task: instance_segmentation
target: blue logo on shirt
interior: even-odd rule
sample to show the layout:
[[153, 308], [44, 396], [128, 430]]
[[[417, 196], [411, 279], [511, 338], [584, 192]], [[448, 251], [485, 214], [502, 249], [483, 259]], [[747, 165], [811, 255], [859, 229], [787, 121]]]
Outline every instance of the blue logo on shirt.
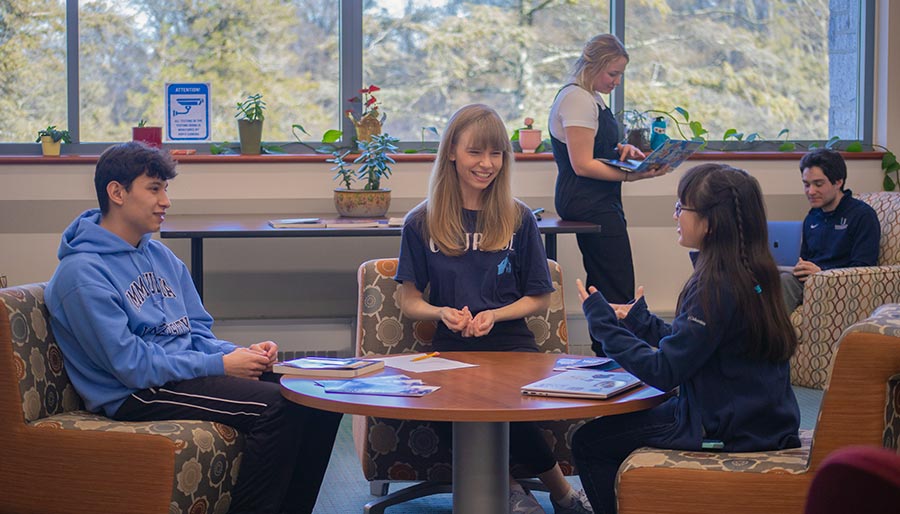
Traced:
[[512, 267], [509, 261], [509, 257], [507, 255], [497, 266], [497, 275], [501, 275], [505, 273], [511, 273]]

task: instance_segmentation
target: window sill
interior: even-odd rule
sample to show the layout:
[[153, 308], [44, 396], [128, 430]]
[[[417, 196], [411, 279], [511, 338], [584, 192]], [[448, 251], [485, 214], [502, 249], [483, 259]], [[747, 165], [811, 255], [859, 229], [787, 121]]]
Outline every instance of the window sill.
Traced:
[[[234, 154], [220, 155], [201, 154], [203, 155], [180, 155], [172, 156], [181, 163], [323, 163], [332, 156], [323, 154], [287, 154], [241, 155]], [[705, 151], [696, 153], [688, 160], [697, 161], [760, 161], [764, 160], [781, 161], [798, 161], [806, 152], [737, 152]], [[99, 155], [64, 155], [57, 157], [46, 157], [38, 155], [0, 155], [0, 165], [49, 165], [96, 164]], [[435, 153], [418, 153], [416, 154], [393, 154], [392, 157], [398, 162], [434, 162]], [[876, 151], [866, 152], [841, 152], [845, 160], [874, 160], [882, 158], [884, 152]], [[552, 153], [537, 153], [533, 154], [515, 153], [515, 159], [519, 162], [542, 161], [553, 161]]]

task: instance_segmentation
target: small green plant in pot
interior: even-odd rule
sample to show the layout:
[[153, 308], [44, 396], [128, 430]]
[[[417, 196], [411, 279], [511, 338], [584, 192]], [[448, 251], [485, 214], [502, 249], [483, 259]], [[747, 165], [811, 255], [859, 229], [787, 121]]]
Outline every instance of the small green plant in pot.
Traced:
[[38, 130], [38, 135], [36, 141], [42, 143], [42, 151], [44, 156], [51, 156], [56, 157], [60, 155], [62, 143], [71, 143], [71, 137], [68, 130], [57, 129], [56, 126], [49, 126], [45, 129]]
[[[355, 171], [344, 159], [350, 152], [333, 151], [333, 158], [327, 161], [336, 164], [332, 171], [336, 171], [335, 179], [340, 179], [344, 186], [334, 190], [334, 199], [336, 211], [342, 216], [353, 217], [380, 217], [386, 214], [390, 206], [390, 189], [381, 188], [381, 180], [391, 176], [391, 165], [395, 164], [395, 160], [389, 155], [398, 152], [397, 139], [387, 134], [376, 134], [368, 141], [358, 141], [359, 155], [352, 163], [360, 165]], [[364, 182], [364, 188], [355, 190], [350, 187], [354, 181]]]
[[237, 112], [235, 116], [238, 121], [239, 134], [241, 154], [252, 155], [259, 155], [261, 152], [262, 130], [265, 116], [266, 103], [262, 100], [262, 94], [258, 93], [252, 95], [248, 95], [246, 99], [237, 103], [236, 108]]

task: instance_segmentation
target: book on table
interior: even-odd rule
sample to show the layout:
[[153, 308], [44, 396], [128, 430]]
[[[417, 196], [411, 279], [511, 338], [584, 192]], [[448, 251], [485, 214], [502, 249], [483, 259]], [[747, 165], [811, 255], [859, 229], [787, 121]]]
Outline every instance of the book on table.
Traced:
[[273, 219], [268, 221], [269, 225], [274, 228], [325, 228], [327, 224], [319, 218], [289, 218], [287, 219]]
[[638, 378], [626, 372], [595, 371], [587, 370], [569, 370], [523, 386], [521, 390], [523, 394], [537, 396], [565, 397], [597, 399], [605, 399], [643, 384]]
[[388, 226], [388, 220], [384, 219], [360, 218], [343, 218], [332, 219], [326, 220], [326, 224], [327, 228], [345, 228], [349, 229], [364, 228], [376, 228], [386, 226]]
[[375, 372], [384, 369], [384, 361], [350, 358], [307, 357], [280, 362], [273, 365], [273, 372], [295, 376], [350, 378]]
[[614, 166], [627, 172], [644, 172], [656, 167], [669, 166], [671, 171], [675, 169], [700, 148], [703, 143], [700, 141], [679, 140], [669, 139], [660, 147], [648, 155], [641, 161], [629, 159], [624, 161], [616, 159], [606, 159], [600, 158], [599, 160], [609, 165]]

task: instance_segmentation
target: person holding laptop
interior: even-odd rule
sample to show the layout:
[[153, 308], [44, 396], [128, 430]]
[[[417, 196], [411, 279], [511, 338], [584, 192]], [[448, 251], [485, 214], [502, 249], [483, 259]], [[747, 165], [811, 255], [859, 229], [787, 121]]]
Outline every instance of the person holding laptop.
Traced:
[[851, 189], [844, 190], [847, 176], [846, 164], [839, 152], [821, 147], [803, 155], [799, 165], [805, 194], [811, 206], [803, 224], [800, 257], [793, 269], [780, 273], [785, 306], [790, 314], [802, 303], [805, 283], [810, 275], [829, 269], [876, 265], [878, 260], [881, 228], [877, 215], [873, 208], [864, 202], [853, 197]]
[[669, 324], [651, 314], [642, 294], [631, 304], [610, 304], [599, 290], [576, 282], [590, 332], [601, 343], [606, 354], [645, 383], [665, 392], [678, 388], [679, 393], [650, 410], [598, 418], [581, 427], [573, 437], [573, 453], [585, 491], [596, 513], [611, 514], [616, 510], [615, 481], [618, 468], [631, 452], [641, 446], [696, 451], [711, 449], [736, 452], [763, 451], [799, 447], [799, 408], [790, 383], [789, 359], [798, 343], [782, 303], [777, 267], [767, 247], [765, 235], [766, 216], [760, 184], [745, 171], [712, 162], [691, 168], [679, 181], [674, 217], [681, 246], [699, 249], [694, 270], [680, 294], [674, 321]]
[[[399, 304], [403, 315], [415, 320], [434, 320], [438, 322], [432, 345], [437, 351], [539, 351], [534, 336], [525, 323], [525, 317], [547, 309], [553, 289], [545, 254], [534, 215], [528, 207], [513, 196], [511, 191], [512, 149], [503, 121], [494, 109], [484, 105], [474, 104], [463, 107], [453, 114], [442, 137], [430, 179], [428, 197], [407, 215], [402, 231], [398, 268], [395, 278], [399, 283]], [[512, 459], [539, 478], [547, 488], [556, 514], [585, 514], [591, 512], [583, 491], [574, 491], [565, 477], [541, 431], [534, 422], [509, 423], [509, 443]], [[510, 512], [514, 514], [539, 514], [544, 512], [534, 497], [510, 477]], [[450, 424], [442, 423], [439, 429], [447, 433]]]
[[108, 148], [98, 159], [94, 182], [100, 208], [81, 213], [63, 233], [59, 251], [60, 263], [45, 292], [53, 332], [64, 357], [66, 371], [88, 410], [122, 421], [179, 420], [217, 421], [243, 432], [245, 439], [239, 474], [230, 498], [224, 497], [213, 508], [231, 513], [309, 514], [313, 511], [342, 416], [286, 401], [281, 392], [271, 372], [278, 346], [270, 340], [243, 347], [218, 339], [211, 330], [213, 319], [204, 308], [185, 264], [151, 234], [159, 230], [171, 203], [167, 194], [168, 181], [176, 176], [175, 163], [166, 152], [133, 141]]
[[[594, 234], [577, 234], [576, 239], [583, 258], [587, 283], [596, 287], [611, 301], [623, 304], [634, 297], [634, 273], [632, 255], [621, 196], [622, 182], [652, 178], [665, 174], [669, 168], [661, 167], [638, 173], [630, 173], [600, 161], [599, 158], [625, 160], [646, 157], [638, 148], [620, 142], [619, 125], [601, 95], [610, 94], [622, 81], [630, 57], [619, 39], [610, 34], [601, 34], [588, 41], [574, 67], [570, 81], [559, 90], [550, 111], [549, 128], [554, 156], [558, 169], [555, 196], [555, 208], [562, 219], [591, 222], [601, 225], [601, 232]], [[591, 347], [598, 353], [603, 350], [595, 340]]]

